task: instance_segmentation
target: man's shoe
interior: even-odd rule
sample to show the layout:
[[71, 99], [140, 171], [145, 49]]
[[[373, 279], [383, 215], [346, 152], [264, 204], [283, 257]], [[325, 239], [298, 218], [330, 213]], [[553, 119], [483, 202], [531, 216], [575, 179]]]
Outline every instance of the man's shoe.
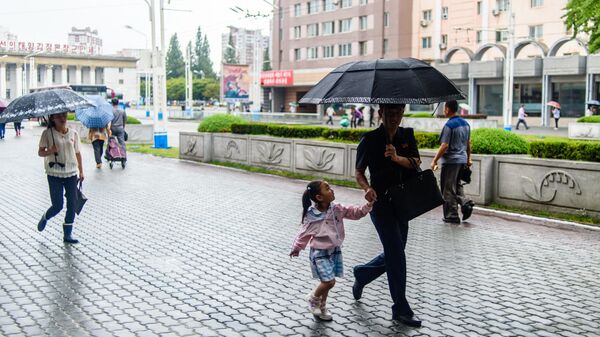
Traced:
[[461, 222], [462, 221], [458, 218], [443, 218], [443, 220], [445, 223], [460, 224]]
[[461, 211], [463, 215], [463, 221], [467, 220], [472, 214], [474, 203], [471, 201], [470, 201], [461, 207]]
[[45, 212], [42, 217], [38, 223], [37, 228], [40, 232], [44, 230], [46, 226], [47, 222], [46, 215]]
[[411, 327], [415, 327], [418, 328], [422, 326], [422, 322], [415, 316], [405, 316], [397, 315], [392, 317], [392, 319], [398, 321], [398, 322]]
[[355, 281], [352, 287], [352, 293], [355, 300], [359, 300], [361, 299], [364, 286], [365, 285], [361, 285], [358, 281], [356, 274], [356, 267], [353, 268], [353, 272], [355, 279]]

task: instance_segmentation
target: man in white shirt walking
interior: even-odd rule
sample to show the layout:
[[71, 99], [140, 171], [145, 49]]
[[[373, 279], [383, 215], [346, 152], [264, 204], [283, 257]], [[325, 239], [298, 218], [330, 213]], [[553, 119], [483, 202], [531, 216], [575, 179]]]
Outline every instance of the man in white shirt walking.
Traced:
[[525, 117], [529, 116], [525, 113], [525, 111], [524, 104], [521, 104], [519, 109], [518, 112], [518, 121], [516, 126], [516, 130], [520, 129], [519, 128], [519, 126], [522, 122], [524, 124], [527, 130], [529, 129], [528, 125], [527, 125]]

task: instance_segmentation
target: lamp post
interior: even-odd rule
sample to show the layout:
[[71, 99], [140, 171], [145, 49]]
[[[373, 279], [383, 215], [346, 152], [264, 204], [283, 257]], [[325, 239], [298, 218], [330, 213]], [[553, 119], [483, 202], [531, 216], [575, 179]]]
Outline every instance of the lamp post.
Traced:
[[[37, 82], [36, 73], [38, 72], [34, 72], [35, 62], [34, 56], [39, 54], [43, 52], [41, 51], [37, 51], [35, 52], [24, 56], [24, 60], [30, 59], [29, 60], [29, 72], [30, 70], [29, 79], [29, 84], [28, 89], [31, 89], [33, 87], [37, 87], [37, 85], [34, 86], [34, 83]], [[23, 65], [24, 71], [23, 69], [22, 78], [23, 84], [27, 83], [26, 82], [26, 71], [27, 69], [26, 64], [24, 61]], [[22, 87], [22, 95], [26, 94], [28, 92], [27, 91], [24, 84]]]
[[[143, 73], [145, 84], [144, 101], [144, 105], [148, 106], [148, 99], [150, 95], [150, 84], [148, 80], [149, 74], [148, 70], [144, 68]], [[143, 32], [136, 29], [130, 25], [124, 25], [124, 28], [131, 30], [143, 36], [145, 40], [145, 48], [147, 51], [148, 47], [148, 41], [147, 34], [143, 33]], [[146, 111], [146, 115], [148, 118], [149, 114], [149, 111]]]
[[512, 131], [512, 110], [514, 90], [514, 74], [513, 70], [514, 64], [514, 53], [515, 31], [515, 16], [512, 5], [513, 0], [507, 0], [507, 10], [509, 17], [509, 22], [507, 34], [508, 34], [508, 46], [504, 63], [504, 84], [503, 99], [504, 97], [503, 115], [504, 129], [508, 131]]

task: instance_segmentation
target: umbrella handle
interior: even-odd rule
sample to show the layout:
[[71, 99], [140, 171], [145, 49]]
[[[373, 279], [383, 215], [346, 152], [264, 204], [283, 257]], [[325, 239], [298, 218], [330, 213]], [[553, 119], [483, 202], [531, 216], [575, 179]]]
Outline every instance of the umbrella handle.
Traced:
[[[50, 127], [53, 144], [54, 147], [55, 145], [55, 139], [54, 139], [52, 127]], [[54, 151], [55, 161], [58, 162], [57, 156], [58, 154], [59, 153], [55, 152]]]

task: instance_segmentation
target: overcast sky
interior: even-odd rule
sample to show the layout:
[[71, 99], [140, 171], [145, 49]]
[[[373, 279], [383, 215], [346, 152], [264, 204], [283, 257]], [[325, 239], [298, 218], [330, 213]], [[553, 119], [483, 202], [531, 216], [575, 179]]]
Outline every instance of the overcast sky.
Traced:
[[[17, 35], [19, 40], [37, 42], [66, 43], [68, 33], [73, 26], [80, 28], [88, 26], [97, 30], [103, 41], [103, 53], [109, 54], [124, 48], [143, 48], [145, 43], [144, 36], [123, 27], [129, 25], [146, 34], [150, 45], [150, 27], [148, 9], [145, 0], [0, 0], [0, 25]], [[249, 28], [263, 28], [263, 34], [269, 34], [269, 18], [248, 19], [228, 9], [236, 5], [253, 12], [270, 13], [271, 7], [265, 0], [171, 0], [167, 8], [191, 10], [191, 12], [165, 11], [165, 38], [167, 45], [171, 35], [177, 32], [182, 48], [195, 36], [196, 29], [200, 25], [209, 38], [213, 62], [218, 71], [217, 65], [221, 60], [221, 34], [226, 31], [227, 26], [232, 25]], [[155, 0], [158, 7], [159, 0]]]

